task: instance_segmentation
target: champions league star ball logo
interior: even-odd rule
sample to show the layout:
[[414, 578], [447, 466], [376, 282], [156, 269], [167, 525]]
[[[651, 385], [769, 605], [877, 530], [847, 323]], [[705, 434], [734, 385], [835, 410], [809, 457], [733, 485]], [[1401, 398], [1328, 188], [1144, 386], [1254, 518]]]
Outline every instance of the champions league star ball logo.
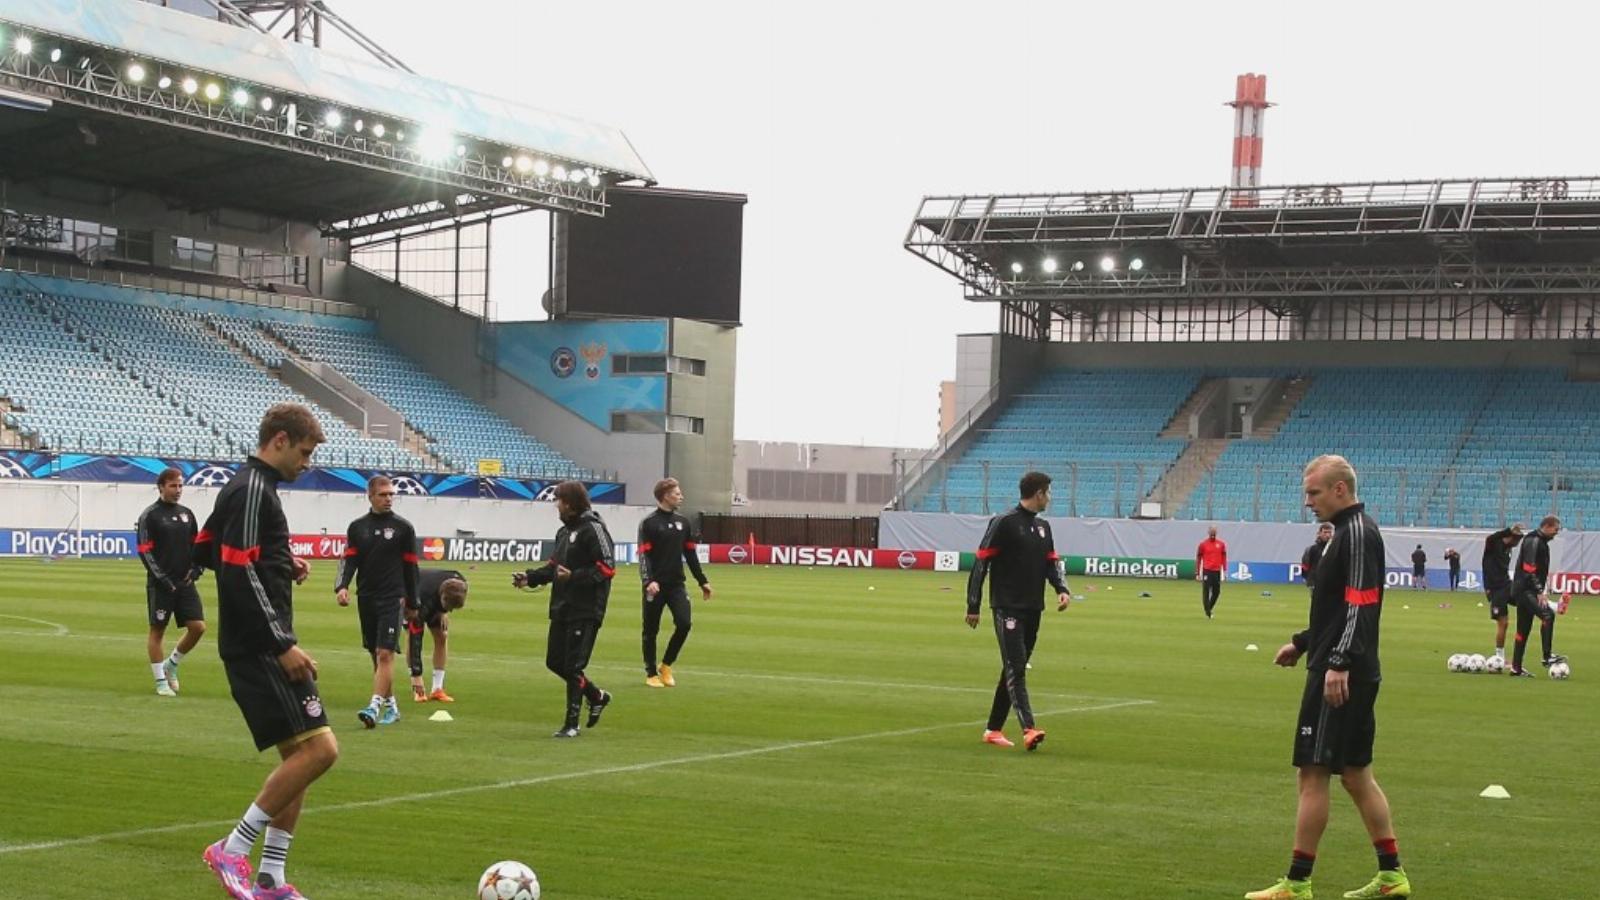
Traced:
[[230, 481], [234, 473], [228, 468], [213, 465], [204, 467], [194, 473], [187, 479], [186, 484], [195, 486], [218, 487], [225, 485]]
[[14, 460], [6, 457], [0, 457], [0, 478], [17, 478], [24, 479], [31, 478], [30, 473], [20, 464]]
[[426, 496], [429, 492], [420, 482], [409, 476], [401, 475], [391, 479], [392, 484], [398, 494], [416, 496]]
[[551, 484], [543, 488], [539, 492], [534, 498], [535, 501], [542, 502], [555, 502], [557, 485]]
[[552, 373], [558, 378], [564, 379], [569, 377], [575, 372], [577, 363], [575, 354], [570, 348], [563, 346], [557, 348], [552, 354], [550, 360], [550, 366]]

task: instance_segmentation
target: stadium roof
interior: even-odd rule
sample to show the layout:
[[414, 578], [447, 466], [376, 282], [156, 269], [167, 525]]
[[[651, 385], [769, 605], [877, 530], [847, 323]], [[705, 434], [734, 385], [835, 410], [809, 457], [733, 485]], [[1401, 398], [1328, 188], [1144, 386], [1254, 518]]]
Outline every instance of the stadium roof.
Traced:
[[1490, 293], [1596, 293], [1600, 279], [1600, 178], [1547, 177], [1010, 195], [925, 197], [907, 234], [905, 248], [962, 280], [972, 300], [1166, 299], [1229, 295], [1246, 297], [1417, 295], [1479, 291]]
[[63, 175], [149, 189], [202, 209], [225, 204], [329, 224], [413, 203], [544, 206], [593, 213], [603, 212], [606, 185], [654, 178], [622, 131], [458, 87], [439, 80], [336, 55], [256, 31], [133, 0], [5, 0], [0, 12], [0, 165], [11, 179]]

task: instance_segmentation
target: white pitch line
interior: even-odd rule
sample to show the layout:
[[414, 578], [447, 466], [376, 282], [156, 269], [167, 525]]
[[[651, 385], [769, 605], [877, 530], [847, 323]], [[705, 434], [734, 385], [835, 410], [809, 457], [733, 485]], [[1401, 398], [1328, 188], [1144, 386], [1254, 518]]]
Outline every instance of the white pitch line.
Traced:
[[[694, 764], [752, 757], [790, 751], [821, 748], [851, 743], [913, 735], [985, 724], [983, 720], [884, 731], [817, 740], [789, 742], [735, 751], [698, 755], [474, 785], [305, 808], [301, 815], [340, 812], [432, 800], [616, 774], [626, 774]], [[223, 828], [235, 825], [235, 819], [184, 823], [36, 843], [0, 845], [0, 855], [57, 849], [123, 839], [207, 828]], [[1139, 699], [1038, 713], [1039, 718], [1155, 704], [1156, 701]]]
[[0, 633], [55, 637], [68, 635], [70, 631], [67, 626], [60, 623], [29, 617], [5, 614], [0, 614], [0, 618], [33, 623], [50, 627], [56, 629], [51, 633], [42, 633], [37, 631], [19, 630], [6, 630]]

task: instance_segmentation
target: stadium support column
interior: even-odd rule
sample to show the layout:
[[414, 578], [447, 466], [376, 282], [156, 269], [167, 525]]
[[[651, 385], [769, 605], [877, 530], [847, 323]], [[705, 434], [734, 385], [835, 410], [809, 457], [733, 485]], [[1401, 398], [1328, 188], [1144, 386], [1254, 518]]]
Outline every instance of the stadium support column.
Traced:
[[1253, 207], [1257, 205], [1257, 196], [1252, 189], [1259, 186], [1263, 152], [1264, 114], [1269, 105], [1266, 100], [1266, 76], [1247, 72], [1237, 77], [1235, 100], [1227, 104], [1235, 109], [1235, 128], [1233, 144], [1232, 167], [1229, 185], [1233, 188], [1231, 205], [1235, 207]]

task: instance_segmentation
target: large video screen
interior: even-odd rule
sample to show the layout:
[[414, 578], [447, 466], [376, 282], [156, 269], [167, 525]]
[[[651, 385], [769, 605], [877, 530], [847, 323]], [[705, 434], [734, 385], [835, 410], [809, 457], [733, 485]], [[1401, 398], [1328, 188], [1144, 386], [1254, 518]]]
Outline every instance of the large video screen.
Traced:
[[715, 194], [640, 188], [615, 188], [607, 191], [609, 208], [604, 218], [569, 215], [564, 250], [567, 315], [674, 317], [730, 324], [740, 323], [743, 195]]

